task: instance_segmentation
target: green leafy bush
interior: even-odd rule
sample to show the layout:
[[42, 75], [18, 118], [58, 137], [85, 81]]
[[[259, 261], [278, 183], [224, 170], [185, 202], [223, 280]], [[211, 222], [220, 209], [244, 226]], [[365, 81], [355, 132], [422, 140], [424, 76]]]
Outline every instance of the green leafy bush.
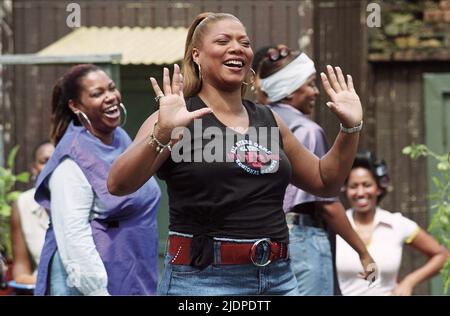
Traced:
[[[440, 155], [430, 150], [426, 145], [420, 144], [413, 144], [413, 145], [405, 147], [402, 152], [413, 159], [417, 159], [420, 157], [430, 157], [436, 160], [436, 168], [440, 175], [436, 177], [431, 177], [436, 190], [434, 193], [429, 195], [431, 209], [436, 211], [432, 218], [428, 230], [436, 239], [448, 249], [450, 249], [450, 153]], [[450, 260], [448, 260], [441, 271], [444, 282], [444, 292], [447, 293], [450, 285]]]
[[10, 226], [10, 219], [12, 206], [11, 206], [21, 192], [13, 190], [16, 182], [27, 183], [29, 180], [29, 172], [22, 172], [16, 175], [13, 172], [15, 158], [19, 149], [19, 146], [15, 146], [8, 155], [7, 164], [6, 168], [0, 166], [0, 251], [5, 254], [7, 258], [11, 258], [11, 249]]

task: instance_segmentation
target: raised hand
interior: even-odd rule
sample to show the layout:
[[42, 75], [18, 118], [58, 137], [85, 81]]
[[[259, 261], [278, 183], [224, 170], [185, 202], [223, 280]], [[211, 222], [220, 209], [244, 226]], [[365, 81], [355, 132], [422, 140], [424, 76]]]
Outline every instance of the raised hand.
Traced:
[[169, 132], [178, 127], [186, 126], [193, 120], [211, 112], [211, 109], [207, 108], [202, 109], [191, 112], [187, 111], [185, 100], [183, 94], [183, 78], [179, 66], [175, 63], [172, 81], [171, 83], [168, 68], [164, 67], [163, 72], [163, 92], [160, 88], [156, 80], [152, 77], [150, 79], [156, 96], [160, 96], [159, 101], [159, 106], [158, 125], [160, 130], [164, 130]]
[[327, 105], [338, 118], [344, 127], [350, 128], [359, 125], [363, 116], [361, 103], [359, 97], [356, 92], [353, 85], [352, 77], [347, 74], [347, 83], [340, 67], [335, 67], [337, 73], [329, 64], [327, 67], [328, 77], [325, 73], [321, 73], [321, 78], [324, 89], [332, 101], [327, 103]]

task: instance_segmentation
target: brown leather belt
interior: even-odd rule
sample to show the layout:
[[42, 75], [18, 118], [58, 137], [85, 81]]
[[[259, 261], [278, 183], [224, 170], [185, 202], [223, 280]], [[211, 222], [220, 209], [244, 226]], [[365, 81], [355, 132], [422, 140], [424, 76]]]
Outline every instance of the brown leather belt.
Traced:
[[[247, 264], [252, 263], [257, 266], [264, 266], [278, 259], [288, 259], [288, 248], [286, 243], [270, 241], [269, 239], [261, 239], [252, 243], [228, 242], [214, 240], [220, 243], [220, 261], [218, 264], [230, 265], [235, 264]], [[189, 265], [190, 261], [190, 251], [192, 239], [193, 238], [175, 235], [169, 235], [169, 254], [173, 257], [170, 263], [174, 265]], [[256, 257], [257, 248], [265, 243], [270, 249], [270, 254], [265, 262], [257, 262]]]

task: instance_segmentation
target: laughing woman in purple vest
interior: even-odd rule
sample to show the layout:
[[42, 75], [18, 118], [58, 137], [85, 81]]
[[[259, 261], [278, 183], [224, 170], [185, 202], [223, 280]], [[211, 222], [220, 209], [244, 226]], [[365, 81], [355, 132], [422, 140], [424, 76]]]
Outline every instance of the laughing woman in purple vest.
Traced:
[[119, 197], [110, 195], [106, 186], [106, 181], [111, 164], [127, 147], [132, 141], [120, 126], [121, 117], [120, 108], [124, 109], [119, 91], [107, 74], [94, 65], [76, 65], [59, 79], [53, 90], [51, 139], [56, 146], [55, 152], [38, 178], [35, 199], [50, 212], [50, 223], [41, 257], [35, 295], [145, 295], [154, 294], [156, 290], [158, 263], [156, 212], [160, 198], [160, 189], [152, 177], [138, 190], [132, 194]]

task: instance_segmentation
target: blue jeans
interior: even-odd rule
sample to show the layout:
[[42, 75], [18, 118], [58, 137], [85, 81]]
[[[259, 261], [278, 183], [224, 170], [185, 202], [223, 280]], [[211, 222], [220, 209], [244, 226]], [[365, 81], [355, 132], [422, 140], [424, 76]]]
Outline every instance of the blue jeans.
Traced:
[[48, 289], [49, 289], [49, 295], [54, 296], [79, 296], [84, 295], [79, 291], [74, 287], [70, 287], [68, 284], [68, 275], [63, 265], [58, 251], [56, 251], [51, 261], [49, 282], [50, 282]]
[[[289, 259], [279, 259], [271, 263], [264, 267], [259, 267], [253, 264], [243, 264], [229, 265], [211, 264], [204, 269], [200, 269], [189, 265], [174, 265], [169, 262], [173, 257], [166, 253], [164, 265], [164, 272], [157, 291], [158, 295], [194, 295], [198, 296], [217, 295], [297, 295], [297, 282], [291, 268]], [[270, 253], [270, 248], [262, 246], [257, 248], [255, 257], [257, 262], [264, 262]], [[215, 241], [214, 250], [215, 257], [214, 262], [220, 262], [220, 242]], [[244, 241], [242, 240], [228, 240], [233, 241]]]
[[292, 269], [296, 277], [298, 284], [298, 289], [299, 295], [333, 295], [333, 270], [331, 250], [327, 232], [323, 229], [304, 225], [301, 223], [294, 225], [290, 228], [290, 245], [289, 245]]

